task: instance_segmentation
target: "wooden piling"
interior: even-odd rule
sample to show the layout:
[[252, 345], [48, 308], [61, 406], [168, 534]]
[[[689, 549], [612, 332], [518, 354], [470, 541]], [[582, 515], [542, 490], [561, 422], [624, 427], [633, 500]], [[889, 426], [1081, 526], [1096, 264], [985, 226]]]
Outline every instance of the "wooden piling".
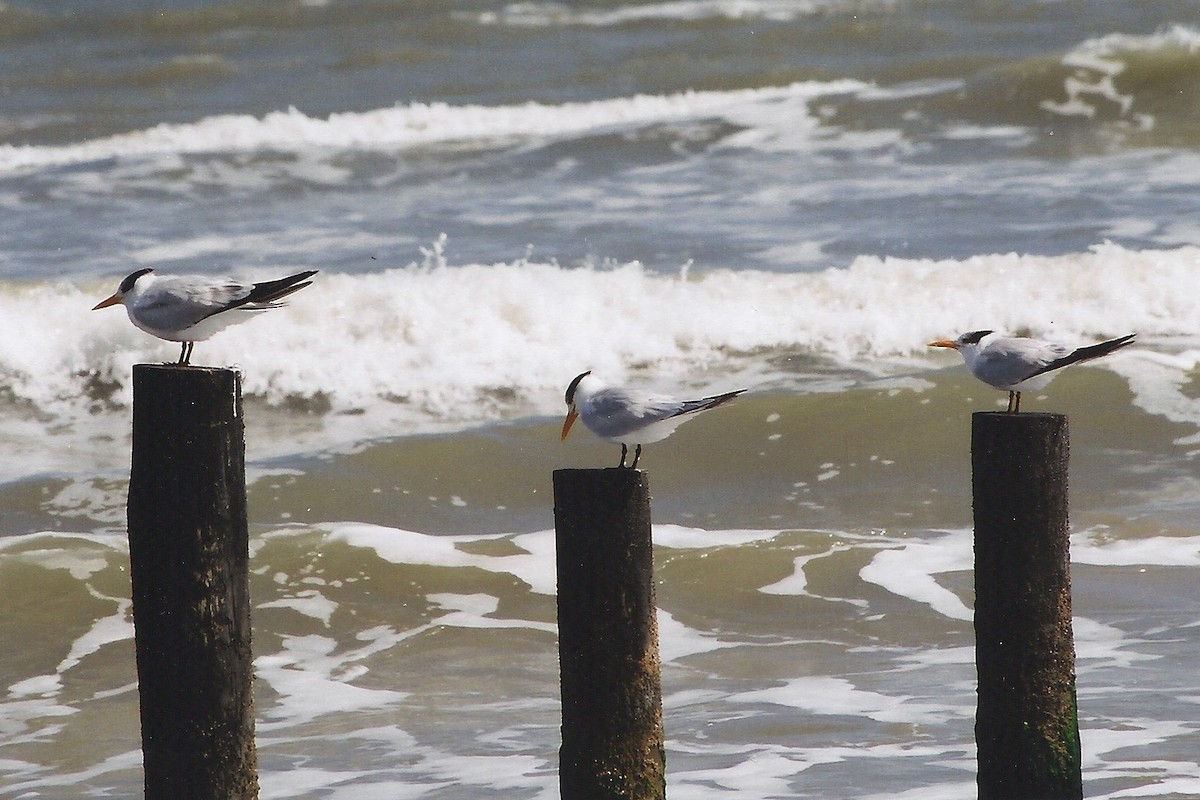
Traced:
[[1069, 444], [1067, 418], [1059, 414], [979, 412], [972, 416], [972, 477], [975, 531], [975, 608], [976, 658], [979, 684], [976, 735], [978, 751], [978, 787], [980, 800], [1075, 800], [1083, 798], [1071, 614], [1067, 477]]
[[142, 364], [134, 366], [133, 451], [128, 503], [128, 525], [146, 800], [252, 800], [258, 796], [253, 703], [243, 420], [239, 376], [231, 370]]
[[557, 559], [559, 640], [563, 721], [560, 757], [560, 796], [565, 800], [659, 800], [665, 797], [665, 757], [652, 552], [650, 502], [647, 475], [638, 469], [559, 469], [553, 474]]

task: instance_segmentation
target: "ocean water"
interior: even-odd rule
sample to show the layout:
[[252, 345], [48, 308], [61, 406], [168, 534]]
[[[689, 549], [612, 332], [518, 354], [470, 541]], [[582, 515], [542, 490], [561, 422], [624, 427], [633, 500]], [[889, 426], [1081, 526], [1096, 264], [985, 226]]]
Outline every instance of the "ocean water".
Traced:
[[1085, 793], [1091, 798], [1200, 797], [1200, 582], [1200, 217], [1200, 3], [889, 0], [706, 0], [483, 3], [293, 0], [264, 4], [9, 1], [0, 5], [0, 647], [0, 798], [140, 797], [141, 765], [124, 521], [133, 363], [175, 359], [178, 348], [135, 330], [120, 310], [89, 311], [135, 268], [259, 279], [318, 268], [316, 283], [273, 311], [198, 344], [193, 361], [241, 370], [246, 402], [260, 780], [263, 798], [472, 800], [557, 797], [558, 699], [551, 471], [615, 465], [619, 452], [581, 429], [559, 442], [565, 385], [581, 370], [675, 394], [750, 390], [643, 453], [653, 493], [669, 791], [673, 800], [823, 798], [954, 800], [975, 795], [969, 414], [1006, 402], [927, 341], [985, 327], [1079, 343], [1137, 331], [1138, 345], [1064, 373], [1023, 407], [1069, 414], [1075, 630]]

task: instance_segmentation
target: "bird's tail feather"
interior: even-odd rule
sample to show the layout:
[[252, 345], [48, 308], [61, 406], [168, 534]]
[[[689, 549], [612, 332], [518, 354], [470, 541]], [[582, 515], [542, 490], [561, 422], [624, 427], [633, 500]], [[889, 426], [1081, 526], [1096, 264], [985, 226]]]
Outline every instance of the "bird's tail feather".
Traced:
[[313, 283], [307, 279], [316, 274], [317, 270], [309, 270], [279, 279], [257, 283], [242, 303], [248, 305], [260, 305], [273, 303]]
[[1072, 364], [1094, 359], [1107, 355], [1121, 348], [1134, 342], [1136, 334], [1130, 334], [1088, 346], [1079, 348], [1067, 355], [1048, 364], [1029, 377], [1034, 377]]
[[684, 403], [682, 408], [679, 414], [688, 414], [710, 409], [723, 404], [746, 391], [745, 388]]

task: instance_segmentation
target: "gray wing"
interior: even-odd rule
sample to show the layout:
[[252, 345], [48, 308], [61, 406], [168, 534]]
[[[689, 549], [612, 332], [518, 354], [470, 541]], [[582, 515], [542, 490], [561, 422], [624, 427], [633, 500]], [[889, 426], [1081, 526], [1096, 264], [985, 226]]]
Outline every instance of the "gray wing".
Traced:
[[169, 279], [160, 279], [151, 291], [139, 299], [135, 310], [141, 322], [150, 327], [162, 330], [182, 330], [194, 325], [215, 314], [237, 305], [254, 288], [234, 281], [188, 278], [180, 277]]
[[1068, 354], [1071, 350], [1059, 344], [1024, 338], [997, 339], [981, 351], [977, 364], [978, 377], [991, 385], [1003, 388], [1017, 384], [1040, 372], [1046, 365]]
[[636, 398], [627, 391], [616, 387], [608, 387], [599, 391], [590, 398], [590, 412], [593, 432], [602, 437], [620, 437], [642, 428], [652, 423], [676, 416], [685, 411], [685, 404], [670, 397], [652, 397]]

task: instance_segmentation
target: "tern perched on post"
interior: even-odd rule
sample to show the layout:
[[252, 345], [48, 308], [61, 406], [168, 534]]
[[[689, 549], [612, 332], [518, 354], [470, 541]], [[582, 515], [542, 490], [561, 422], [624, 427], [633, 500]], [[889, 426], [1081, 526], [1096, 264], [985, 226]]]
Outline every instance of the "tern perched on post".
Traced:
[[1010, 338], [994, 336], [992, 330], [980, 330], [963, 334], [955, 339], [941, 339], [931, 342], [927, 346], [953, 348], [961, 354], [970, 372], [978, 379], [996, 388], [1009, 391], [1008, 413], [1019, 413], [1021, 391], [1035, 391], [1045, 386], [1051, 379], [1054, 371], [1072, 364], [1105, 356], [1133, 342], [1136, 334], [1130, 334], [1074, 350], [1061, 344], [1029, 338]]
[[182, 342], [178, 365], [189, 365], [194, 342], [206, 339], [228, 326], [250, 318], [245, 312], [262, 311], [282, 306], [281, 299], [311, 284], [307, 279], [317, 273], [313, 269], [275, 280], [248, 284], [228, 279], [192, 275], [158, 276], [149, 268], [136, 271], [124, 278], [115, 293], [95, 306], [93, 310], [123, 303], [132, 323], [142, 330], [164, 340]]
[[643, 444], [665, 439], [681, 424], [699, 413], [727, 402], [747, 390], [741, 389], [695, 400], [680, 400], [665, 396], [635, 394], [627, 388], [608, 386], [588, 371], [574, 378], [566, 390], [565, 399], [568, 410], [561, 432], [561, 440], [565, 440], [576, 419], [581, 418], [585, 426], [603, 440], [621, 444], [621, 459], [618, 467], [625, 468], [629, 444], [635, 445], [634, 459], [628, 468], [636, 468]]

